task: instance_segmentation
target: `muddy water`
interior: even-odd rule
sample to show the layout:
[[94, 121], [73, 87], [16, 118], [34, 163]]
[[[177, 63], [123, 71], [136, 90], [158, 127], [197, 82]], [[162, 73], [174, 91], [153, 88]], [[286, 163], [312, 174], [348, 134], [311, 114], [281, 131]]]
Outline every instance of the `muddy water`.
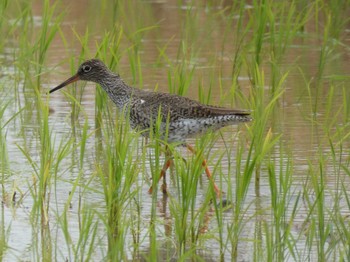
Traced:
[[[236, 48], [233, 34], [226, 34], [225, 7], [196, 5], [190, 9], [186, 4], [178, 6], [177, 1], [131, 1], [127, 4], [116, 5], [115, 10], [109, 10], [109, 2], [100, 5], [78, 1], [65, 1], [57, 7], [57, 12], [66, 11], [62, 28], [67, 44], [58, 36], [54, 40], [48, 52], [47, 67], [53, 69], [43, 74], [42, 87], [46, 90], [56, 85], [70, 76], [69, 58], [74, 57], [77, 64], [81, 46], [72, 29], [79, 35], [84, 35], [88, 24], [90, 40], [88, 44], [92, 51], [83, 57], [90, 58], [94, 56], [96, 43], [103, 38], [105, 32], [122, 29], [131, 41], [122, 41], [120, 49], [125, 51], [118, 65], [118, 71], [127, 83], [145, 89], [153, 90], [157, 87], [160, 91], [169, 92], [168, 73], [174, 73], [174, 68], [180, 57], [186, 57], [186, 72], [193, 70], [191, 85], [185, 95], [198, 100], [198, 84], [206, 91], [213, 86], [211, 104], [244, 107], [244, 103], [227, 99], [227, 93], [231, 87], [232, 60]], [[42, 255], [33, 249], [33, 241], [41, 241], [45, 237], [59, 247], [60, 257], [70, 257], [61, 228], [59, 214], [65, 207], [73, 181], [79, 176], [77, 165], [71, 165], [79, 160], [79, 150], [75, 156], [70, 155], [60, 165], [65, 166], [59, 176], [54, 188], [56, 193], [52, 195], [52, 206], [54, 211], [50, 212], [50, 223], [49, 234], [43, 229], [33, 228], [31, 211], [33, 203], [31, 195], [34, 174], [30, 164], [19, 148], [27, 149], [34, 161], [40, 159], [38, 147], [40, 146], [39, 137], [35, 132], [35, 114], [30, 109], [30, 94], [19, 94], [19, 101], [10, 104], [5, 112], [4, 119], [8, 119], [25, 104], [24, 121], [16, 119], [10, 123], [6, 135], [8, 156], [11, 169], [14, 174], [7, 182], [7, 188], [22, 192], [24, 196], [16, 208], [5, 202], [2, 207], [5, 228], [11, 228], [8, 243], [14, 249], [7, 252], [5, 258], [9, 261], [14, 259], [34, 260]], [[306, 82], [317, 77], [321, 41], [314, 40], [317, 35], [311, 23], [308, 29], [314, 37], [300, 37], [289, 46], [280, 68], [281, 73], [289, 71], [280, 105], [270, 122], [274, 132], [283, 134], [281, 145], [293, 158], [295, 181], [302, 183], [307, 175], [310, 162], [317, 161], [320, 147], [326, 152], [331, 151], [321, 124], [327, 117], [324, 109], [327, 105], [327, 96], [330, 84], [335, 85], [333, 107], [330, 112], [336, 113], [343, 100], [343, 91], [341, 87], [346, 85], [346, 81], [325, 80], [318, 95], [317, 115], [313, 114], [312, 109], [316, 102], [312, 100], [306, 90]], [[96, 142], [93, 137], [88, 139], [84, 161], [84, 173], [82, 179], [94, 190], [86, 191], [79, 189], [72, 199], [68, 220], [72, 242], [77, 242], [79, 235], [78, 210], [81, 202], [91, 208], [103, 211], [105, 203], [101, 193], [100, 181], [94, 174], [96, 157], [95, 146]], [[70, 116], [71, 107], [62, 93], [58, 92], [50, 98], [50, 106], [53, 110], [50, 116], [50, 123], [55, 141], [54, 147], [58, 149], [60, 142], [73, 134]], [[258, 207], [262, 209], [270, 207], [269, 198], [270, 194], [266, 170], [263, 170], [259, 197], [256, 196], [253, 182], [248, 193], [247, 202], [252, 204], [251, 213], [247, 212], [247, 216], [253, 215]], [[336, 75], [350, 75], [349, 55], [342, 50], [335, 50], [337, 57], [327, 61], [324, 75], [330, 77]], [[87, 84], [81, 103], [86, 114], [90, 132], [95, 128], [95, 85]], [[242, 237], [248, 239], [239, 245], [239, 260], [250, 261], [253, 246], [254, 228], [259, 221], [252, 220], [250, 226], [245, 227]], [[138, 182], [142, 187], [142, 216], [145, 220], [146, 227], [141, 230], [141, 238], [147, 238], [147, 222], [150, 217], [152, 199], [147, 193], [148, 185], [144, 182], [145, 176], [141, 176]], [[168, 198], [159, 199], [159, 217], [164, 218], [165, 223], [158, 225], [158, 232], [171, 238], [171, 227], [172, 219], [169, 215]], [[243, 126], [224, 129], [211, 150], [212, 155], [223, 151], [225, 141], [230, 141], [234, 147], [236, 130], [246, 131]], [[138, 45], [141, 68], [142, 82], [139, 77], [139, 73], [133, 75], [126, 49], [133, 44]], [[218, 255], [219, 246], [216, 241], [209, 240], [200, 254], [207, 261], [214, 260]], [[248, 97], [251, 86], [248, 73], [243, 69], [238, 79], [241, 91]], [[11, 74], [17, 69], [12, 66], [8, 66], [1, 81], [2, 85], [14, 84]], [[101, 247], [94, 255], [97, 260], [105, 255], [104, 249], [107, 245], [105, 234], [99, 235]], [[228, 169], [229, 164], [234, 171], [234, 149], [229, 161], [227, 157], [222, 158], [221, 165], [223, 174]], [[159, 250], [169, 257], [169, 252], [177, 253], [168, 241]], [[42, 9], [40, 2], [33, 5], [33, 14], [40, 21]], [[270, 67], [267, 62], [264, 67], [267, 91], [271, 78]], [[142, 242], [140, 253], [148, 253], [150, 243], [146, 240]], [[287, 159], [280, 159], [277, 154], [275, 161], [287, 166]], [[136, 35], [140, 24], [146, 29], [144, 34]], [[336, 184], [335, 176], [326, 182], [331, 187]], [[234, 174], [232, 176], [232, 185], [226, 185], [224, 191], [228, 191], [227, 187], [235, 188]], [[224, 221], [231, 222], [231, 213], [227, 212]], [[302, 210], [296, 220], [302, 222], [304, 217]], [[204, 189], [198, 192], [199, 202], [205, 192]], [[10, 57], [14, 50], [8, 46], [6, 50]], [[224, 255], [225, 259], [230, 260], [231, 253], [227, 251]], [[23, 89], [19, 82], [17, 91], [22, 93]], [[14, 93], [4, 91], [8, 98]], [[325, 167], [332, 173], [332, 165]], [[165, 56], [160, 56], [161, 50], [165, 50]], [[312, 95], [316, 92], [310, 83]], [[301, 190], [295, 182], [296, 191]], [[191, 46], [180, 46], [185, 42]], [[223, 238], [229, 233], [224, 230]], [[127, 236], [127, 241], [131, 241], [131, 236]], [[203, 179], [205, 189], [207, 181]], [[101, 232], [104, 226], [100, 224]], [[305, 243], [300, 243], [301, 249]]]

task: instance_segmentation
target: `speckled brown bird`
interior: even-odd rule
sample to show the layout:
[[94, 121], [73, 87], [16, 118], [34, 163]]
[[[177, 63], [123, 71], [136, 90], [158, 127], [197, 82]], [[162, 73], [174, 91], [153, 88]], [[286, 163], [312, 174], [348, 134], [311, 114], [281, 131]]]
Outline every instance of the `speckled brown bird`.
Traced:
[[[160, 113], [161, 122], [160, 131], [163, 139], [170, 143], [176, 142], [187, 146], [190, 151], [194, 152], [194, 150], [190, 145], [186, 144], [186, 138], [192, 137], [196, 135], [204, 133], [209, 130], [216, 130], [222, 127], [239, 123], [251, 121], [250, 115], [250, 111], [246, 110], [232, 109], [202, 104], [194, 100], [174, 94], [146, 91], [127, 85], [118, 74], [116, 74], [109, 70], [103, 62], [97, 59], [93, 59], [85, 61], [81, 64], [76, 74], [48, 92], [51, 93], [60, 89], [69, 84], [79, 80], [91, 81], [100, 85], [106, 92], [110, 98], [116, 105], [119, 111], [129, 112], [125, 115], [130, 118], [130, 124], [132, 128], [145, 131], [141, 133], [147, 137], [153, 122], [154, 125]], [[204, 159], [203, 165], [209, 179], [213, 184], [215, 192], [219, 197], [220, 191], [213, 180], [205, 160]], [[171, 159], [168, 159], [164, 165], [160, 177], [164, 177], [163, 191], [166, 192], [165, 172], [171, 164]]]

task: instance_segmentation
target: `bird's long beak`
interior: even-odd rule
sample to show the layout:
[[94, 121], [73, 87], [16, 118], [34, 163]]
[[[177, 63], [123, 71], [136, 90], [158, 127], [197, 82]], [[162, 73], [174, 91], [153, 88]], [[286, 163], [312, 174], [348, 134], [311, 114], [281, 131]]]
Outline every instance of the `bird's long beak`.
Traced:
[[50, 94], [70, 84], [79, 80], [80, 80], [80, 78], [78, 74], [77, 74], [73, 76], [68, 79], [56, 87], [50, 90], [49, 92]]

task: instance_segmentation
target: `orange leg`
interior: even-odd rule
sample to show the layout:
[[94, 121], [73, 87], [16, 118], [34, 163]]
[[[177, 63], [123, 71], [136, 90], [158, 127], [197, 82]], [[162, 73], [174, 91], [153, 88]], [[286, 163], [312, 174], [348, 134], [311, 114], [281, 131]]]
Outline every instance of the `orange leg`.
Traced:
[[[162, 191], [165, 195], [167, 192], [166, 175], [166, 173], [167, 169], [171, 166], [172, 162], [172, 159], [168, 159], [167, 162], [166, 160], [163, 166], [160, 174], [159, 179], [156, 184], [158, 184], [159, 180], [163, 177], [163, 180]], [[148, 191], [149, 194], [151, 194], [153, 190], [151, 185]]]
[[[209, 180], [209, 181], [213, 183], [213, 187], [216, 194], [218, 198], [220, 197], [221, 193], [220, 189], [218, 187], [215, 182], [214, 182], [210, 171], [207, 165], [207, 161], [204, 159], [202, 163], [202, 166], [205, 167], [205, 172]], [[196, 152], [194, 148], [188, 144], [186, 144], [186, 146], [190, 152], [191, 151], [194, 154], [196, 154]]]

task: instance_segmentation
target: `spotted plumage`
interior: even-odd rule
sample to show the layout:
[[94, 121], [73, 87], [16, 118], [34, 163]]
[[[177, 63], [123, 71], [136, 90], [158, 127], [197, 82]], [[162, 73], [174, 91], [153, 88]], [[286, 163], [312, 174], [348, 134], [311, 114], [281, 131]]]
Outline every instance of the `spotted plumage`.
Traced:
[[249, 116], [250, 112], [245, 110], [241, 110], [205, 105], [191, 99], [173, 94], [146, 91], [128, 86], [118, 75], [113, 73], [104, 65], [102, 61], [96, 59], [92, 59], [85, 62], [80, 66], [76, 75], [49, 92], [51, 93], [74, 81], [81, 80], [91, 81], [100, 84], [118, 108], [120, 110], [126, 108], [130, 110], [129, 114], [131, 127], [147, 131], [142, 133], [147, 135], [151, 124], [154, 123], [160, 112], [162, 123], [162, 132], [166, 129], [168, 123], [168, 142], [184, 142], [186, 138], [194, 136], [205, 132], [210, 129], [215, 130], [225, 126], [235, 124], [241, 122], [246, 122], [252, 120]]
[[[149, 131], [160, 115], [161, 122], [160, 129], [161, 135], [169, 142], [178, 142], [184, 144], [186, 139], [205, 132], [210, 129], [215, 130], [225, 126], [243, 122], [251, 121], [250, 112], [246, 110], [241, 110], [205, 105], [191, 99], [173, 94], [146, 91], [131, 87], [122, 80], [119, 75], [112, 72], [105, 66], [103, 62], [97, 59], [91, 59], [81, 64], [76, 74], [61, 84], [51, 90], [50, 93], [60, 89], [69, 84], [79, 80], [91, 81], [99, 84], [106, 92], [110, 98], [115, 104], [119, 111], [125, 111], [129, 118], [131, 127], [141, 130], [143, 134], [147, 136]], [[172, 162], [169, 158], [165, 163], [160, 176], [164, 177], [163, 192], [166, 192], [165, 172]], [[204, 159], [202, 164], [209, 179], [212, 180], [212, 177]], [[214, 181], [212, 181], [215, 192], [219, 197], [220, 191]], [[195, 152], [191, 146], [187, 145], [188, 150]], [[152, 188], [148, 191], [152, 193]], [[168, 135], [164, 137], [165, 132]]]

